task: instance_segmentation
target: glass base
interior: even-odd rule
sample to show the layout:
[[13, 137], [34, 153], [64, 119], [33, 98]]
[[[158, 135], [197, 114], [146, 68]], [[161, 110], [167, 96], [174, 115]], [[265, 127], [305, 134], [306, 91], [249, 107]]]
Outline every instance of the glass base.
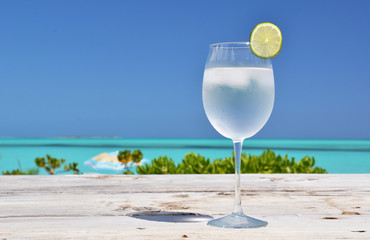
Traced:
[[232, 213], [232, 214], [227, 216], [212, 220], [208, 222], [208, 225], [217, 227], [228, 228], [256, 228], [263, 227], [267, 226], [268, 222], [260, 220], [244, 215], [243, 213], [239, 214]]

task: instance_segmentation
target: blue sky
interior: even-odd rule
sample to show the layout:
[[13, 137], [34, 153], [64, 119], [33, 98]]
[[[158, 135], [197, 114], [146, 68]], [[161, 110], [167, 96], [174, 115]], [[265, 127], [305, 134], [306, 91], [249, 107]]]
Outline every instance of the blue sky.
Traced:
[[248, 41], [250, 32], [259, 22], [271, 22], [279, 26], [283, 35], [283, 46], [281, 52], [273, 61], [276, 89], [276, 101], [270, 120], [254, 138], [370, 138], [370, 43], [370, 1], [159, 1], [100, 1], [56, 0], [10, 1], [0, 1], [0, 136], [28, 137], [83, 136], [116, 136], [128, 138], [207, 138], [222, 137], [210, 126], [203, 109], [201, 92], [203, 72], [209, 44], [218, 42], [237, 41]]

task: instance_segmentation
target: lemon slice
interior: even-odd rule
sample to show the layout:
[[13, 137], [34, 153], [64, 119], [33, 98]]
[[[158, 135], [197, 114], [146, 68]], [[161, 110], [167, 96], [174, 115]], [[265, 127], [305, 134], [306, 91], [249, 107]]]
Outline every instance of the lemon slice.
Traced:
[[259, 57], [264, 58], [272, 58], [276, 56], [280, 52], [282, 44], [282, 35], [280, 29], [275, 25], [271, 23], [260, 23], [255, 27], [250, 36], [250, 46], [253, 53]]

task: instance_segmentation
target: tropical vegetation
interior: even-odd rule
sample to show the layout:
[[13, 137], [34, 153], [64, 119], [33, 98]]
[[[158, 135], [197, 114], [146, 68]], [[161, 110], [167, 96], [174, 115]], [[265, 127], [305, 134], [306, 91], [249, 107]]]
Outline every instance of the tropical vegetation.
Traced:
[[[153, 159], [151, 163], [136, 167], [137, 174], [230, 174], [235, 172], [235, 158], [234, 153], [229, 157], [222, 159], [218, 158], [213, 161], [201, 155], [190, 152], [185, 155], [181, 163], [175, 164], [172, 158], [168, 158], [166, 155]], [[327, 173], [326, 170], [320, 167], [314, 166], [316, 162], [314, 157], [305, 156], [297, 162], [294, 157], [290, 158], [287, 155], [283, 156], [275, 154], [272, 150], [265, 150], [260, 156], [242, 153], [241, 158], [241, 173]], [[67, 165], [65, 159], [54, 158], [47, 154], [46, 157], [39, 157], [34, 160], [38, 168], [32, 168], [22, 172], [21, 168], [10, 171], [2, 172], [3, 175], [38, 175], [40, 167], [51, 175], [59, 173], [72, 171], [75, 174], [81, 174], [77, 163], [73, 162]], [[122, 174], [135, 174], [130, 168], [130, 163], [139, 164], [143, 158], [143, 153], [139, 150], [130, 151], [130, 150], [119, 151], [117, 158], [120, 162], [126, 166]], [[56, 171], [61, 168], [65, 171]]]
[[[146, 164], [143, 166], [138, 166], [137, 169], [138, 174], [227, 174], [236, 172], [235, 171], [234, 153], [232, 157], [227, 157], [223, 159], [216, 159], [212, 162], [207, 158], [198, 154], [192, 153], [187, 153], [181, 163], [176, 165], [173, 160], [173, 159], [166, 156], [162, 156], [153, 160], [150, 164]], [[294, 157], [290, 159], [286, 154], [283, 158], [281, 155], [277, 155], [271, 150], [266, 150], [259, 156], [243, 153], [242, 152], [241, 161], [241, 173], [328, 173], [325, 169], [319, 167], [315, 167], [315, 158], [307, 156], [297, 162]]]
[[132, 152], [129, 150], [125, 150], [123, 151], [119, 151], [117, 157], [120, 162], [125, 165], [125, 170], [124, 168], [123, 174], [127, 174], [130, 175], [134, 174], [134, 172], [130, 170], [130, 166], [129, 163], [131, 162], [135, 164], [139, 164], [143, 158], [143, 152], [142, 154], [141, 150], [135, 150]]
[[[62, 158], [63, 159], [54, 158], [49, 155], [46, 155], [46, 159], [45, 157], [39, 157], [35, 159], [35, 162], [38, 167], [41, 168], [45, 169], [50, 175], [54, 175], [56, 173], [56, 169], [59, 169], [64, 164], [66, 160]], [[78, 164], [74, 162], [73, 162], [68, 165], [64, 165], [64, 171], [66, 172], [71, 171], [75, 174], [79, 174]]]
[[[39, 173], [39, 168], [43, 169], [51, 175], [53, 175], [57, 173], [73, 171], [73, 174], [80, 174], [80, 172], [78, 168], [78, 164], [74, 162], [65, 165], [66, 159], [61, 158], [63, 159], [54, 158], [49, 155], [46, 155], [46, 157], [37, 157], [34, 161], [36, 165], [38, 168], [34, 168], [28, 169], [25, 171], [22, 170], [22, 168], [9, 171], [2, 172], [3, 175], [38, 175]], [[62, 167], [62, 165], [64, 169], [64, 170], [57, 172], [56, 170]]]

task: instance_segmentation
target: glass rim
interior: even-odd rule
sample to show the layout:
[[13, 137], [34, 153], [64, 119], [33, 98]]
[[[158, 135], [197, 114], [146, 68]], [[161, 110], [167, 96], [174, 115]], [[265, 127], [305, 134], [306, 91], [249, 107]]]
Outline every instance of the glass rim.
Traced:
[[250, 48], [250, 42], [223, 42], [221, 43], [215, 43], [208, 46], [211, 48], [216, 48], [214, 47], [223, 48]]

